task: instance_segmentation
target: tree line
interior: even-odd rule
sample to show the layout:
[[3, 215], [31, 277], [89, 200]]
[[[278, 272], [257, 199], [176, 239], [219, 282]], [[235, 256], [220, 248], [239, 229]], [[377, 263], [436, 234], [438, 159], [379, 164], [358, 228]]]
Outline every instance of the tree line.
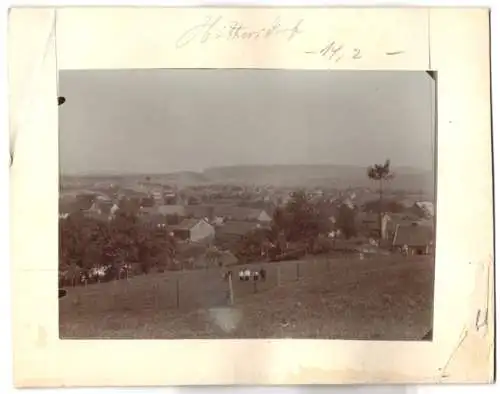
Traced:
[[88, 269], [101, 265], [116, 265], [137, 262], [145, 274], [153, 268], [168, 269], [168, 264], [173, 264], [175, 253], [175, 241], [165, 228], [154, 228], [141, 225], [136, 215], [120, 212], [109, 222], [104, 222], [77, 214], [70, 215], [67, 219], [59, 221], [59, 264], [62, 269], [72, 266], [77, 266], [83, 269]]
[[[250, 260], [265, 256], [272, 259], [279, 255], [285, 254], [292, 244], [298, 252], [307, 253], [319, 253], [328, 251], [334, 247], [335, 237], [330, 237], [332, 230], [339, 230], [344, 238], [348, 239], [358, 235], [358, 229], [356, 223], [356, 210], [344, 204], [337, 207], [335, 218], [335, 226], [322, 214], [321, 207], [310, 200], [304, 191], [299, 191], [292, 194], [290, 201], [284, 207], [278, 207], [274, 213], [271, 229], [257, 230], [246, 235], [236, 248], [236, 253], [238, 257]], [[396, 176], [391, 170], [390, 160], [388, 159], [382, 164], [375, 164], [367, 168], [367, 177], [377, 183], [379, 199], [368, 203], [364, 208], [369, 212], [376, 212], [379, 218], [378, 222], [380, 237], [382, 233], [382, 213], [387, 212], [402, 212], [405, 208], [397, 202], [384, 200], [384, 186]], [[291, 257], [298, 257], [292, 253]]]

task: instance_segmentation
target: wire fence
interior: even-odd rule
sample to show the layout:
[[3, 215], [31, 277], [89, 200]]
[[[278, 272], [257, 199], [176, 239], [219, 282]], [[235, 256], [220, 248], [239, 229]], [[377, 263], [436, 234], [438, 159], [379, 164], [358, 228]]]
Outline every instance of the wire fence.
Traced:
[[[349, 272], [360, 265], [371, 267], [396, 265], [401, 263], [402, 256], [378, 256], [361, 260], [354, 256], [346, 258], [323, 257], [294, 261], [256, 263], [236, 266], [188, 271], [169, 272], [162, 274], [138, 276], [130, 279], [75, 288], [69, 298], [76, 297], [81, 302], [92, 304], [92, 308], [111, 310], [124, 309], [180, 310], [185, 311], [202, 308], [225, 306], [232, 302], [236, 305], [246, 297], [308, 278], [328, 276], [348, 276]], [[239, 280], [239, 272], [247, 269], [255, 273], [262, 269], [266, 271], [265, 279], [243, 281]], [[231, 284], [227, 278], [228, 271], [232, 274]], [[65, 301], [67, 306], [72, 303]], [[409, 261], [413, 258], [404, 258]]]
[[[177, 297], [180, 303], [175, 306], [179, 308], [185, 307], [189, 307], [194, 302], [197, 307], [203, 307], [219, 305], [227, 305], [230, 298], [235, 303], [252, 294], [260, 293], [304, 279], [332, 275], [344, 276], [349, 274], [354, 265], [376, 266], [380, 264], [385, 266], [396, 265], [401, 262], [402, 256], [381, 256], [360, 259], [354, 256], [347, 258], [334, 258], [322, 257], [293, 261], [287, 261], [271, 263], [267, 262], [241, 265], [219, 269], [185, 273], [177, 279], [179, 296]], [[253, 279], [246, 281], [239, 280], [239, 272], [247, 269], [254, 273], [265, 269], [265, 278]], [[223, 279], [223, 275], [231, 271], [231, 279]], [[232, 280], [232, 286], [229, 285], [229, 280]]]

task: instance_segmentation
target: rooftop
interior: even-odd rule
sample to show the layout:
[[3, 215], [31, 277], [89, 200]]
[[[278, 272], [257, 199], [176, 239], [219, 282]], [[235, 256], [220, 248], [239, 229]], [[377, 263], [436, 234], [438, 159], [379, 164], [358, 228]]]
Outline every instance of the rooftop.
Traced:
[[217, 216], [227, 217], [235, 221], [256, 220], [260, 217], [259, 216], [263, 211], [263, 209], [258, 209], [245, 207], [241, 207], [228, 205], [214, 205], [214, 215]]
[[252, 231], [262, 227], [255, 223], [248, 222], [242, 221], [230, 221], [219, 227], [218, 226], [216, 230], [218, 234], [223, 234], [238, 235], [242, 236]]
[[180, 222], [180, 223], [176, 225], [172, 225], [170, 228], [174, 230], [189, 230], [193, 227], [200, 222], [200, 219], [185, 219]]
[[425, 246], [430, 244], [433, 240], [433, 233], [431, 227], [421, 225], [413, 224], [404, 226], [398, 225], [394, 236], [393, 245], [396, 246], [401, 246], [405, 245], [412, 246]]

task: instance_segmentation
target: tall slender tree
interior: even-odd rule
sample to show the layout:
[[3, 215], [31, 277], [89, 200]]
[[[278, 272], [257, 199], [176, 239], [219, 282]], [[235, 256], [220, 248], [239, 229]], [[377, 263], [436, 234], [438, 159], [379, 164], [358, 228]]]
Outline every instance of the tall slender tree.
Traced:
[[381, 240], [383, 236], [383, 205], [383, 201], [384, 183], [388, 182], [394, 178], [395, 174], [391, 171], [390, 162], [387, 158], [384, 164], [375, 164], [369, 167], [367, 171], [368, 177], [378, 183], [379, 203], [379, 207], [378, 211], [379, 217], [379, 236]]

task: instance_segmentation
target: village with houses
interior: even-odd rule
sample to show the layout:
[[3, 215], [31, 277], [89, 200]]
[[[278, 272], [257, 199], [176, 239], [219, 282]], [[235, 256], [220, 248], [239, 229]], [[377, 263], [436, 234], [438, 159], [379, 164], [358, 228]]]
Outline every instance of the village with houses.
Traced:
[[[89, 272], [99, 272], [98, 267], [110, 267], [115, 274], [103, 275], [109, 280], [120, 276], [120, 271], [125, 276], [168, 270], [191, 270], [230, 266], [255, 262], [271, 262], [299, 259], [309, 255], [327, 254], [362, 259], [378, 255], [431, 255], [434, 249], [434, 204], [419, 193], [387, 189], [381, 194], [376, 187], [352, 187], [344, 189], [317, 186], [306, 188], [248, 185], [232, 183], [180, 185], [164, 182], [151, 176], [132, 179], [72, 179], [61, 184], [59, 212], [61, 239], [60, 284], [76, 286], [93, 282]], [[135, 228], [151, 238], [148, 245], [152, 252], [139, 252], [147, 246], [130, 247], [132, 240], [125, 246], [119, 242], [111, 246], [109, 240], [99, 241], [93, 236], [75, 241], [75, 229], [93, 226], [101, 233], [125, 217], [131, 219]], [[292, 219], [287, 223], [283, 215], [299, 203], [294, 200], [300, 200], [301, 208], [310, 215], [302, 221], [314, 221], [304, 233], [294, 237], [292, 227], [298, 224]], [[70, 224], [72, 243], [65, 235]], [[92, 242], [99, 244], [99, 251], [93, 248]], [[122, 250], [106, 251], [106, 247]], [[116, 231], [109, 237], [119, 237]], [[82, 242], [79, 249], [75, 243]], [[94, 281], [105, 279], [96, 277]]]

